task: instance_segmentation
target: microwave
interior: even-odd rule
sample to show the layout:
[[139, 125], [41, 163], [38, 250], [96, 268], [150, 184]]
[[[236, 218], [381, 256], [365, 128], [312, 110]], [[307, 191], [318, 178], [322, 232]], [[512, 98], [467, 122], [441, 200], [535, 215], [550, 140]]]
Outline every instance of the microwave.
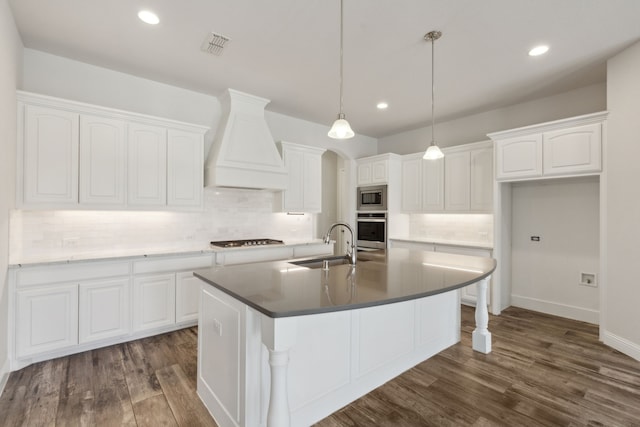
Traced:
[[357, 187], [357, 211], [387, 210], [387, 185], [380, 186]]

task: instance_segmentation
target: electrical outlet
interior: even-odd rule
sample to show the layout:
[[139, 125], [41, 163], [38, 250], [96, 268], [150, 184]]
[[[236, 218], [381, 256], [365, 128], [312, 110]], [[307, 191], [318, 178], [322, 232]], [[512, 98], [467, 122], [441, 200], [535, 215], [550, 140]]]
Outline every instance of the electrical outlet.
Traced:
[[587, 273], [581, 272], [580, 275], [580, 280], [579, 285], [593, 287], [597, 287], [596, 274], [592, 273]]
[[215, 332], [220, 336], [222, 336], [222, 324], [216, 319], [214, 319], [213, 322], [213, 327]]
[[78, 245], [79, 238], [77, 237], [67, 237], [62, 239], [62, 246], [66, 248], [77, 247]]

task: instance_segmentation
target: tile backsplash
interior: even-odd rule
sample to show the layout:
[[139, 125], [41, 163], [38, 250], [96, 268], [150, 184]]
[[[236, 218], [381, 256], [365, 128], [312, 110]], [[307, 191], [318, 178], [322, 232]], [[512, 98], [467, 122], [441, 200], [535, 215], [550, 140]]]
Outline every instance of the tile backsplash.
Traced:
[[218, 188], [204, 188], [204, 209], [200, 212], [157, 211], [13, 210], [10, 219], [10, 264], [85, 257], [91, 258], [120, 253], [147, 253], [179, 250], [198, 250], [206, 248], [211, 240], [224, 240], [250, 238], [276, 238], [288, 241], [314, 239], [315, 215], [291, 215], [273, 212], [274, 193], [265, 191]]
[[492, 245], [493, 241], [493, 214], [411, 214], [409, 222], [409, 232], [411, 237], [437, 240], [475, 243]]

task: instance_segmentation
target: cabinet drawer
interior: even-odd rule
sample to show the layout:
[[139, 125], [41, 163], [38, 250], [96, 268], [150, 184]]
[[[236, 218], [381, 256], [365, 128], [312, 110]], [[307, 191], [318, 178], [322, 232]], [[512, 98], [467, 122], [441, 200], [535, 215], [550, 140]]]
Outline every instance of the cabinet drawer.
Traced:
[[210, 267], [213, 262], [213, 255], [209, 254], [182, 258], [166, 258], [162, 257], [137, 261], [133, 262], [133, 274], [141, 274], [165, 272], [174, 272], [182, 270], [191, 270]]
[[324, 244], [315, 244], [300, 246], [295, 246], [293, 249], [293, 254], [294, 258], [306, 257], [310, 256], [321, 255], [329, 255], [333, 254], [333, 244], [328, 245], [323, 243]]
[[85, 263], [31, 267], [23, 267], [16, 272], [16, 283], [18, 287], [37, 285], [43, 285], [64, 282], [76, 282], [94, 279], [130, 275], [129, 262], [125, 261], [123, 262], [95, 262]]
[[290, 247], [277, 247], [279, 248], [258, 249], [256, 250], [248, 249], [229, 252], [219, 253], [217, 258], [220, 265], [229, 265], [254, 262], [261, 262], [278, 260], [289, 259], [293, 257], [293, 249]]

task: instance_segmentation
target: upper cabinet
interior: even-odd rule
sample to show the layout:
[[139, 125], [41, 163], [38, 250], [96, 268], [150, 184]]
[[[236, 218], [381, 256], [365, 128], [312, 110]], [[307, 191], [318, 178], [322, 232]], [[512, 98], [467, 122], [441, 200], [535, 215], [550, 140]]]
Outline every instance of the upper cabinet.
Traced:
[[491, 142], [483, 142], [442, 149], [445, 154], [444, 159], [432, 160], [422, 160], [423, 153], [419, 153], [403, 156], [402, 169], [402, 210], [409, 213], [413, 212], [438, 213], [448, 212], [453, 213], [463, 213], [474, 212], [483, 213], [492, 211], [493, 196], [493, 148]]
[[43, 107], [35, 105], [24, 105], [23, 125], [20, 129], [22, 138], [22, 150], [18, 153], [24, 155], [24, 164], [23, 189], [23, 199], [25, 204], [52, 204], [66, 206], [78, 203], [78, 160], [79, 138], [79, 114], [73, 112]]
[[280, 149], [284, 164], [288, 172], [288, 182], [287, 189], [277, 194], [275, 203], [276, 209], [286, 212], [299, 212], [318, 213], [322, 210], [322, 154], [327, 150], [314, 147], [300, 145], [282, 141], [278, 144]]
[[18, 92], [18, 108], [19, 130], [18, 136], [17, 203], [19, 207], [34, 208], [89, 208], [94, 209], [113, 208], [200, 208], [202, 204], [203, 180], [203, 165], [204, 127], [34, 94]]
[[129, 124], [128, 141], [128, 203], [133, 206], [161, 206], [166, 204], [167, 154], [167, 144], [166, 129], [156, 126], [137, 124]]
[[388, 184], [389, 176], [389, 160], [388, 155], [381, 155], [361, 159], [357, 159], [357, 186], [364, 186], [380, 184]]
[[[81, 204], [125, 206], [125, 172], [126, 124], [123, 120], [87, 115], [81, 115], [80, 120], [80, 142], [79, 153], [80, 157], [79, 172], [80, 176], [79, 183], [80, 194], [79, 199]], [[67, 166], [67, 170], [75, 169]]]
[[500, 181], [509, 181], [589, 174], [596, 174], [601, 172], [603, 129], [608, 112], [601, 112], [512, 130], [488, 134], [496, 143], [496, 179]]

